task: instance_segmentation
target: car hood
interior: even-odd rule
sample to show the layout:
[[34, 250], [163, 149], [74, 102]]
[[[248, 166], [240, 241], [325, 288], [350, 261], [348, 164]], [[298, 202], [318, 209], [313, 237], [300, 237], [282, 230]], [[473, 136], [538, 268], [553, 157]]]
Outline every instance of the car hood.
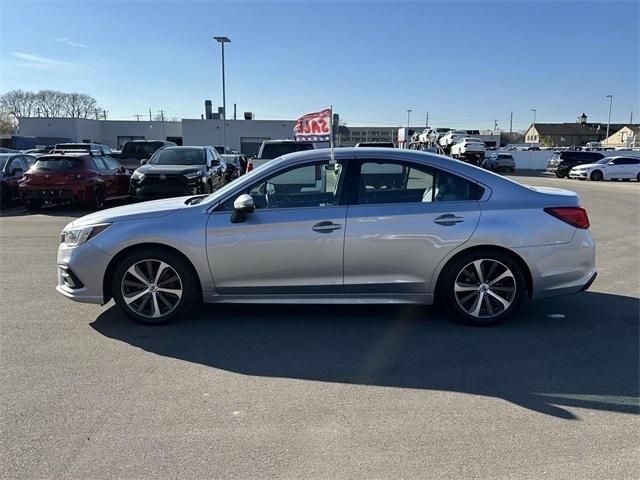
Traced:
[[590, 164], [580, 164], [573, 167], [572, 169], [576, 169], [578, 168], [582, 169], [598, 167], [602, 167], [604, 165], [601, 165], [593, 163], [588, 163]]
[[191, 196], [184, 196], [145, 202], [112, 208], [96, 212], [79, 218], [69, 225], [75, 227], [85, 225], [105, 223], [111, 223], [130, 220], [137, 220], [160, 217], [168, 215], [186, 206], [185, 201]]
[[203, 165], [144, 165], [135, 170], [139, 173], [145, 174], [160, 174], [162, 173], [175, 175], [178, 174], [185, 174], [199, 171], [204, 169], [206, 167]]

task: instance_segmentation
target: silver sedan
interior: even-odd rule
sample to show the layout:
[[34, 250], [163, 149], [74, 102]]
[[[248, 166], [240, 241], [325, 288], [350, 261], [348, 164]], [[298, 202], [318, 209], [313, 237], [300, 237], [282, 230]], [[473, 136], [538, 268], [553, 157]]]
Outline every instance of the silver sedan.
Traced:
[[161, 323], [184, 315], [196, 301], [237, 303], [441, 303], [455, 317], [474, 324], [494, 324], [514, 315], [524, 300], [575, 293], [587, 289], [596, 276], [595, 246], [588, 229], [590, 222], [575, 193], [561, 189], [527, 187], [472, 165], [429, 153], [385, 148], [337, 149], [332, 159], [329, 150], [316, 150], [285, 155], [228, 184], [213, 194], [153, 201], [101, 211], [79, 218], [64, 228], [58, 252], [58, 292], [75, 301], [105, 304], [113, 298], [124, 314], [144, 323]]

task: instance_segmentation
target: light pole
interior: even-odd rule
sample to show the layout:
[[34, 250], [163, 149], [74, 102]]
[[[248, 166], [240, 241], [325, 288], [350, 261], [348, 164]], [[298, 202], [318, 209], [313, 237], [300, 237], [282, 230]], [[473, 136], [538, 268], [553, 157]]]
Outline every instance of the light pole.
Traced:
[[224, 48], [224, 43], [230, 43], [231, 41], [228, 37], [224, 36], [214, 36], [213, 38], [219, 43], [221, 44], [221, 52], [222, 74], [222, 86], [223, 108], [223, 140], [225, 152], [227, 147], [226, 126], [226, 103], [225, 80], [225, 71]]
[[537, 110], [536, 109], [531, 109], [531, 110], [533, 113], [533, 124], [532, 124], [534, 131], [535, 129], [536, 122], [536, 118]]
[[612, 102], [613, 96], [611, 95], [607, 95], [606, 98], [609, 98], [609, 107], [608, 118], [606, 134], [606, 138], [605, 142], [608, 147], [608, 142], [610, 126], [611, 113], [612, 109]]
[[411, 109], [407, 109], [407, 128], [411, 127], [410, 126], [410, 115], [412, 111]]

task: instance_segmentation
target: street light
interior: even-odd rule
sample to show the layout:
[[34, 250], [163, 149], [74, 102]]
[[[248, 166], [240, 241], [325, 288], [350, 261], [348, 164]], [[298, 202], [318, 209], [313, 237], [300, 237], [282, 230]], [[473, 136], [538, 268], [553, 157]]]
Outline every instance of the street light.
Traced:
[[230, 43], [231, 41], [228, 37], [224, 36], [214, 36], [213, 38], [219, 43], [221, 44], [221, 52], [222, 74], [222, 85], [223, 107], [223, 138], [225, 153], [227, 148], [226, 127], [226, 103], [225, 80], [225, 71], [224, 48], [224, 43]]
[[407, 109], [407, 128], [411, 127], [410, 126], [410, 115], [412, 111], [411, 109]]
[[533, 113], [533, 124], [532, 124], [534, 131], [535, 129], [536, 122], [536, 118], [537, 110], [536, 109], [531, 109], [531, 110]]
[[610, 128], [610, 123], [612, 107], [612, 103], [613, 95], [607, 95], [606, 98], [609, 98], [609, 109], [607, 127], [606, 134], [606, 138], [605, 142], [608, 147], [609, 132]]

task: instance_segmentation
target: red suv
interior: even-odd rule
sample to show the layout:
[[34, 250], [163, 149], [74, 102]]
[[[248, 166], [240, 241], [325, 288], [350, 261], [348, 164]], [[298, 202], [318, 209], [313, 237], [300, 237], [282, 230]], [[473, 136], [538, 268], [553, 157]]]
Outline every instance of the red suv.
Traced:
[[113, 159], [96, 152], [87, 153], [83, 152], [45, 155], [40, 156], [35, 163], [25, 174], [19, 183], [20, 193], [26, 207], [30, 210], [35, 210], [41, 207], [44, 202], [61, 203], [69, 201], [73, 203], [82, 203], [94, 208], [101, 208], [106, 200], [128, 197], [131, 173]]

